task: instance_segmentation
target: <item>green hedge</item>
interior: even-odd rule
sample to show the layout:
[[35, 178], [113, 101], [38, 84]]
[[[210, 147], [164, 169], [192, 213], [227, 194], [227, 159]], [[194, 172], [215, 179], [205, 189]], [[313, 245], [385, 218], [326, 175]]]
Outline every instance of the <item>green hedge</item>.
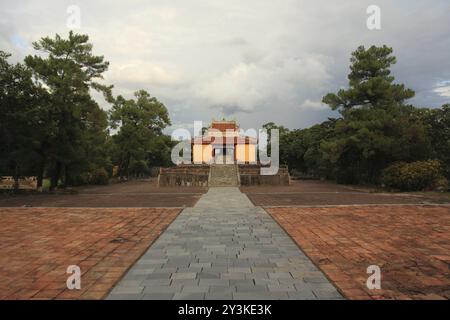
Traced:
[[98, 185], [107, 185], [109, 182], [109, 176], [107, 172], [104, 168], [98, 168], [89, 173], [89, 184]]
[[71, 183], [72, 186], [93, 185], [107, 185], [109, 182], [109, 175], [106, 169], [104, 168], [97, 168], [91, 170], [87, 172], [85, 172], [72, 178]]
[[392, 164], [383, 171], [383, 183], [386, 187], [406, 191], [416, 191], [438, 189], [448, 189], [448, 182], [442, 175], [442, 164], [437, 160], [428, 160], [426, 161], [421, 161], [410, 163], [400, 162]]

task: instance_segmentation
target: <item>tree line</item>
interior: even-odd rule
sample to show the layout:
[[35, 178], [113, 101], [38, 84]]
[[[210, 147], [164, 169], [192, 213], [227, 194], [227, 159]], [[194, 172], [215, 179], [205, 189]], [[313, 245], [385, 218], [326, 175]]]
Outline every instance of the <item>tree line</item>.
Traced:
[[[163, 104], [144, 90], [138, 90], [132, 99], [112, 95], [113, 86], [99, 83], [110, 64], [103, 57], [94, 55], [88, 36], [70, 32], [67, 39], [60, 36], [43, 38], [32, 44], [37, 54], [26, 56], [22, 63], [9, 64], [10, 54], [0, 51], [0, 176], [12, 175], [16, 181], [22, 176], [36, 176], [38, 187], [42, 188], [44, 179], [48, 178], [50, 191], [60, 187], [89, 183], [99, 184], [106, 183], [111, 176], [128, 177], [148, 174], [152, 166], [171, 166], [170, 152], [174, 142], [162, 131], [171, 124], [167, 109]], [[444, 186], [450, 178], [450, 103], [438, 108], [418, 108], [406, 102], [416, 94], [404, 85], [396, 83], [390, 68], [397, 62], [392, 49], [386, 46], [366, 48], [362, 46], [352, 53], [347, 89], [325, 95], [322, 102], [338, 112], [339, 116], [305, 129], [290, 130], [271, 122], [264, 125], [266, 129], [278, 128], [280, 132], [280, 162], [289, 166], [291, 172], [304, 177], [332, 179], [340, 183], [390, 185], [417, 189], [437, 180]], [[92, 91], [100, 91], [111, 108], [105, 112], [92, 97]]]
[[[26, 56], [23, 62], [14, 64], [9, 63], [10, 54], [0, 51], [0, 176], [13, 176], [16, 181], [23, 176], [37, 176], [38, 189], [42, 187], [44, 178], [49, 178], [49, 189], [53, 190], [58, 187], [89, 183], [107, 183], [108, 179], [113, 173], [113, 168], [117, 168], [117, 175], [123, 177], [148, 173], [150, 166], [169, 166], [172, 143], [170, 137], [163, 134], [163, 129], [171, 124], [166, 106], [144, 90], [138, 90], [133, 99], [127, 99], [122, 96], [113, 97], [112, 86], [103, 85], [99, 83], [110, 64], [104, 57], [94, 55], [88, 36], [70, 32], [67, 39], [57, 35], [53, 38], [45, 37], [32, 44], [36, 54]], [[92, 97], [92, 91], [100, 91], [111, 106], [110, 112], [104, 111]]]
[[[391, 72], [391, 66], [397, 62], [392, 49], [386, 46], [366, 48], [362, 46], [352, 53], [350, 71], [348, 78], [348, 88], [323, 96], [323, 103], [339, 113], [339, 116], [305, 129], [290, 130], [273, 122], [263, 125], [267, 129], [278, 128], [280, 132], [280, 162], [289, 166], [290, 170], [302, 176], [335, 180], [339, 183], [354, 184], [370, 184], [381, 185], [386, 184], [403, 189], [419, 189], [430, 187], [430, 183], [438, 183], [442, 188], [446, 188], [450, 174], [450, 103], [438, 108], [418, 108], [406, 102], [415, 95], [414, 91], [394, 82], [395, 79]], [[393, 173], [400, 181], [391, 183]], [[406, 166], [412, 163], [417, 165]]]

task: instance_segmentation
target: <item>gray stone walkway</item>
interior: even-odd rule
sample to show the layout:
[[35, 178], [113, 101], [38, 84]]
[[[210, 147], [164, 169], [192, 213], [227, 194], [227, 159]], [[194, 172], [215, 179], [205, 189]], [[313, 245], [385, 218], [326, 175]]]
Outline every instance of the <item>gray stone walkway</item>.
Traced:
[[234, 187], [212, 188], [198, 201], [194, 208], [186, 208], [113, 289], [106, 299], [287, 299], [343, 299], [336, 289], [312, 263], [280, 227], [262, 208], [254, 206], [244, 194]]

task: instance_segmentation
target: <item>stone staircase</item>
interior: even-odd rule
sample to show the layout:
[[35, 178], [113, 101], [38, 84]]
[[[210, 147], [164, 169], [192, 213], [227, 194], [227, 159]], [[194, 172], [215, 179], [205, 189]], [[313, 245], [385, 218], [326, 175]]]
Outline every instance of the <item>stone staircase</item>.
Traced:
[[238, 169], [237, 165], [233, 164], [229, 165], [221, 164], [214, 164], [210, 166], [210, 172], [209, 179], [208, 183], [209, 187], [232, 187], [239, 186]]

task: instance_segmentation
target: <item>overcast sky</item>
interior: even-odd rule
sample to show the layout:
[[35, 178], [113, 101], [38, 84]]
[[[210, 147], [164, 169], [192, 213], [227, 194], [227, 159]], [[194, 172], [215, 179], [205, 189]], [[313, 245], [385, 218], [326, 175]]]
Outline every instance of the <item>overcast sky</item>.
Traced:
[[[148, 0], [102, 1], [21, 0], [11, 1], [0, 0], [0, 49], [13, 54], [13, 61], [20, 61], [25, 55], [33, 53], [31, 42], [56, 33], [67, 36], [68, 5], [77, 5], [81, 10], [81, 28], [76, 32], [88, 34], [94, 46], [94, 54], [104, 55], [110, 63], [110, 69], [105, 75], [105, 82], [115, 85], [114, 93], [131, 97], [134, 90], [145, 89], [165, 103], [169, 110], [174, 127], [192, 127], [194, 119], [209, 123], [212, 118], [228, 117], [238, 120], [243, 128], [257, 128], [270, 120], [291, 128], [302, 128], [325, 120], [334, 114], [320, 102], [323, 95], [346, 86], [350, 55], [359, 45], [386, 44], [393, 47], [399, 63], [393, 68], [396, 79], [416, 91], [416, 97], [410, 102], [423, 107], [435, 107], [450, 102], [450, 0], [399, 0], [395, 1], [363, 0], [266, 1], [262, 0]], [[381, 30], [368, 31], [366, 8], [374, 3], [381, 8]], [[102, 107], [107, 109], [108, 105], [99, 100]]]

